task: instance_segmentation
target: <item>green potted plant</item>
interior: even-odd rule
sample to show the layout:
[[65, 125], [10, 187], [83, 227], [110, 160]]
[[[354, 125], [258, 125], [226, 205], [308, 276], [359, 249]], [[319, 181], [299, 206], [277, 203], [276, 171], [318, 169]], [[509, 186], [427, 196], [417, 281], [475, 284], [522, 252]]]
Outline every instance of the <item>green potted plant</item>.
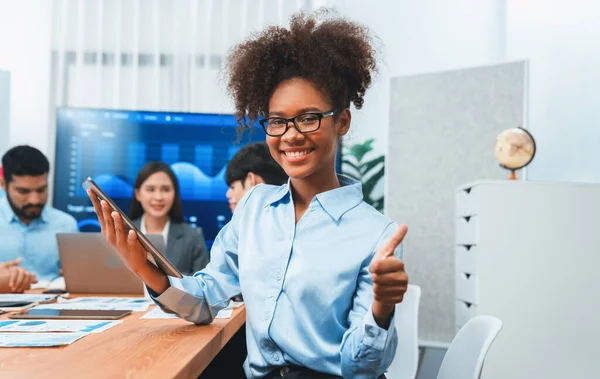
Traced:
[[368, 139], [362, 143], [355, 144], [345, 148], [342, 160], [342, 174], [362, 182], [363, 197], [366, 202], [381, 212], [383, 212], [384, 196], [373, 198], [373, 190], [383, 177], [385, 168], [385, 157], [382, 155], [369, 160], [365, 160], [366, 155], [373, 150], [372, 145], [375, 139]]

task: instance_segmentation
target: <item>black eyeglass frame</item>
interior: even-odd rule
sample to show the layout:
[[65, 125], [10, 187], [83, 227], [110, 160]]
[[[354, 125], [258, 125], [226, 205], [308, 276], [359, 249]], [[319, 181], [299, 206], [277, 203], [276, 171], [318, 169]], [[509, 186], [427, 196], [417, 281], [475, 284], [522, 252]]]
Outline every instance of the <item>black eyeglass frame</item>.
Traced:
[[[259, 122], [263, 129], [266, 134], [273, 137], [280, 137], [284, 135], [289, 129], [288, 125], [291, 121], [294, 127], [298, 132], [303, 134], [315, 132], [320, 129], [322, 119], [326, 117], [332, 116], [336, 114], [340, 109], [334, 109], [324, 112], [308, 112], [297, 115], [291, 118], [277, 117], [270, 117], [259, 120]], [[296, 122], [296, 119], [307, 115], [313, 115], [318, 117], [318, 123], [316, 128], [312, 130], [304, 131], [300, 130]], [[285, 121], [285, 128], [281, 134], [271, 134], [267, 131], [268, 127], [268, 121], [274, 119], [281, 120]]]

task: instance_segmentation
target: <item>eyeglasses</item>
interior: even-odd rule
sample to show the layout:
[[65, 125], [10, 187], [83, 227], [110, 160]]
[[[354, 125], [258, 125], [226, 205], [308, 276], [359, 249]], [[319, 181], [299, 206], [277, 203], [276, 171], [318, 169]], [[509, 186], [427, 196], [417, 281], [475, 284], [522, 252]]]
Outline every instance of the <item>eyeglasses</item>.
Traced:
[[309, 133], [317, 131], [320, 127], [321, 121], [324, 117], [332, 116], [338, 112], [338, 109], [334, 109], [326, 112], [310, 112], [301, 114], [291, 118], [275, 117], [271, 117], [260, 120], [259, 122], [267, 135], [276, 137], [284, 135], [287, 131], [289, 122], [292, 122], [295, 128], [301, 133]]

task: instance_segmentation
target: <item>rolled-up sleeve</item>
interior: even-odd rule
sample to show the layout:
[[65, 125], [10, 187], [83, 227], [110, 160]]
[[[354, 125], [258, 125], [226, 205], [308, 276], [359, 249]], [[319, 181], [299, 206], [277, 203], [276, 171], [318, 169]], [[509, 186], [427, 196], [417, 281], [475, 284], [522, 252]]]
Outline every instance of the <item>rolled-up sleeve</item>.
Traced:
[[198, 324], [206, 324], [212, 322], [218, 311], [228, 306], [230, 299], [241, 293], [239, 281], [238, 250], [238, 232], [240, 215], [243, 211], [246, 203], [254, 189], [253, 187], [245, 196], [237, 206], [232, 219], [219, 233], [211, 249], [211, 259], [209, 263], [203, 270], [196, 273], [192, 276], [185, 276], [181, 278], [168, 277], [171, 286], [159, 296], [148, 288], [149, 295], [164, 311], [175, 314], [191, 322]]

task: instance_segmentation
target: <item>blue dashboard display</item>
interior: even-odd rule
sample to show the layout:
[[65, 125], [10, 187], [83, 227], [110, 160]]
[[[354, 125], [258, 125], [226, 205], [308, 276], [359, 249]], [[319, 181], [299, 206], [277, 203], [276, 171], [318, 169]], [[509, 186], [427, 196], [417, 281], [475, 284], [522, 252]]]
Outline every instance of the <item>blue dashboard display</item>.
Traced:
[[233, 115], [154, 112], [66, 108], [58, 108], [57, 116], [56, 152], [53, 203], [55, 207], [74, 216], [77, 220], [81, 231], [99, 231], [99, 225], [91, 204], [81, 184], [86, 177], [91, 176], [124, 212], [128, 212], [133, 194], [133, 186], [138, 172], [148, 161], [162, 161], [169, 164], [179, 179], [181, 194], [186, 221], [192, 225], [202, 227], [209, 246], [220, 229], [232, 217], [225, 195], [227, 189], [225, 174], [227, 163], [244, 144], [253, 141], [265, 141], [265, 133], [258, 127], [246, 132], [239, 142], [236, 130], [237, 124]]

